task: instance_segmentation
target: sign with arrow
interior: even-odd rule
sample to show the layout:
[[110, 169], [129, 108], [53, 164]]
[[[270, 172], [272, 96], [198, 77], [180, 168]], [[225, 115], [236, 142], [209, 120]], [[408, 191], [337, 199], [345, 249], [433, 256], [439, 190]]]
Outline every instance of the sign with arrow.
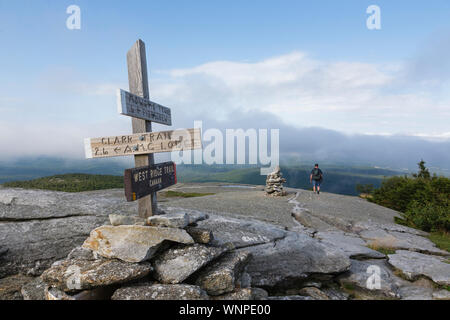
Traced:
[[163, 152], [181, 151], [185, 150], [202, 149], [201, 136], [201, 132], [199, 128], [194, 129], [178, 130], [155, 132], [148, 132], [129, 135], [114, 136], [94, 138], [89, 138], [85, 139], [85, 154], [86, 158], [99, 158], [148, 154]]

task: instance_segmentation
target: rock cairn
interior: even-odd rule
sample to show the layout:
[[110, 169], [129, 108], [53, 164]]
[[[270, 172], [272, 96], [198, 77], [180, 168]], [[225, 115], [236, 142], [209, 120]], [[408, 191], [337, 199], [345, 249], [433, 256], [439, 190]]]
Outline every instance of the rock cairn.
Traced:
[[124, 300], [174, 300], [243, 299], [250, 300], [267, 298], [268, 293], [258, 288], [251, 288], [251, 278], [245, 269], [253, 256], [246, 250], [235, 250], [231, 243], [224, 243], [215, 240], [210, 230], [198, 227], [197, 222], [208, 219], [208, 214], [192, 210], [183, 210], [162, 215], [150, 217], [146, 221], [114, 215], [110, 216], [111, 225], [100, 226], [92, 231], [81, 247], [74, 248], [65, 259], [56, 262], [42, 274], [38, 283], [32, 285], [41, 289], [46, 300], [94, 300], [101, 299]]
[[283, 188], [283, 183], [285, 183], [286, 179], [281, 177], [283, 176], [282, 175], [281, 170], [279, 166], [277, 166], [274, 171], [267, 176], [266, 183], [265, 191], [267, 195], [274, 196], [284, 196], [288, 193], [285, 192]]

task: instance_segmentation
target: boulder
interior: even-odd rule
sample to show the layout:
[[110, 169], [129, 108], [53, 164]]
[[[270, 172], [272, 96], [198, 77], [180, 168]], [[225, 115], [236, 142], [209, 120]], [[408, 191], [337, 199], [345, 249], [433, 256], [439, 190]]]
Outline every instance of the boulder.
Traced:
[[207, 244], [214, 240], [213, 233], [209, 230], [203, 228], [189, 226], [185, 228], [186, 232], [191, 236], [196, 243]]
[[36, 277], [35, 279], [23, 285], [21, 289], [21, 293], [23, 297], [24, 300], [45, 300], [45, 290], [47, 286], [44, 282], [41, 277]]
[[268, 298], [268, 294], [264, 289], [258, 288], [243, 288], [241, 289], [236, 289], [235, 291], [218, 296], [214, 296], [210, 299], [217, 300], [265, 300]]
[[242, 272], [241, 277], [237, 280], [236, 285], [237, 288], [250, 288], [251, 286], [251, 277], [246, 271]]
[[348, 300], [349, 298], [349, 294], [340, 290], [333, 288], [325, 288], [320, 290], [326, 294], [329, 300]]
[[67, 294], [63, 291], [59, 289], [51, 287], [46, 287], [45, 290], [45, 300], [54, 301], [69, 301], [76, 300], [75, 298]]
[[205, 291], [204, 291], [198, 286], [183, 284], [173, 284], [169, 285], [165, 284], [141, 284], [139, 285], [123, 287], [117, 290], [112, 297], [112, 300], [208, 300], [209, 298]]
[[114, 291], [113, 287], [101, 287], [95, 288], [91, 290], [86, 290], [73, 294], [68, 293], [54, 287], [46, 287], [44, 291], [45, 300], [60, 300], [64, 301], [69, 300], [69, 301], [80, 300], [110, 300], [111, 297]]
[[408, 286], [400, 287], [399, 292], [401, 296], [401, 300], [432, 300], [433, 289], [424, 287], [416, 286], [410, 285], [412, 286]]
[[225, 254], [198, 274], [195, 283], [208, 293], [210, 295], [219, 295], [233, 291], [237, 282], [239, 281], [243, 270], [250, 258], [250, 254], [245, 251], [232, 251]]
[[208, 215], [202, 212], [194, 210], [190, 210], [179, 208], [172, 208], [170, 207], [165, 209], [165, 214], [161, 215], [157, 215], [147, 218], [147, 224], [153, 226], [165, 227], [178, 228], [184, 228], [187, 226], [206, 219], [208, 218]]
[[379, 259], [387, 257], [382, 253], [371, 249], [367, 247], [367, 243], [362, 239], [356, 235], [347, 233], [340, 231], [330, 231], [328, 232], [319, 232], [314, 235], [315, 238], [320, 239], [322, 243], [331, 246], [335, 246], [343, 251], [349, 258], [358, 259]]
[[68, 292], [75, 292], [83, 290], [95, 288], [101, 286], [106, 286], [125, 283], [131, 281], [142, 278], [149, 274], [152, 269], [150, 263], [131, 263], [125, 262], [115, 259], [107, 259], [102, 258], [94, 260], [74, 259], [67, 259], [55, 262], [51, 267], [42, 274], [43, 281], [50, 286]]
[[86, 260], [91, 261], [99, 259], [99, 255], [90, 249], [79, 246], [79, 247], [74, 248], [68, 255], [66, 259], [69, 260]]
[[300, 289], [299, 293], [304, 296], [308, 296], [314, 299], [315, 300], [330, 300], [327, 294], [315, 287], [307, 287]]
[[165, 241], [170, 241], [187, 244], [194, 243], [192, 237], [188, 235], [186, 231], [181, 229], [131, 225], [123, 225], [119, 226], [104, 226], [97, 228], [91, 232], [89, 238], [85, 240], [83, 247], [90, 249], [102, 256], [108, 258], [116, 258], [128, 262], [139, 262], [149, 260], [157, 251]]
[[389, 268], [385, 260], [367, 260], [361, 261], [355, 260], [351, 260], [351, 266], [349, 271], [338, 277], [338, 282], [345, 287], [352, 287], [359, 291], [363, 291], [374, 296], [389, 298], [400, 298], [398, 283], [398, 279]]
[[246, 248], [253, 256], [247, 267], [247, 271], [250, 275], [252, 279], [252, 285], [258, 287], [290, 287], [297, 282], [302, 283], [312, 279], [323, 278], [330, 279], [335, 275], [347, 271], [350, 267], [350, 261], [347, 256], [339, 249], [324, 244], [319, 241], [304, 234], [289, 232], [286, 238], [280, 240], [273, 243], [258, 245]]
[[410, 251], [400, 250], [394, 254], [388, 255], [388, 262], [395, 268], [401, 270], [402, 274], [409, 280], [415, 280], [424, 276], [430, 279], [434, 282], [440, 285], [450, 285], [450, 264], [446, 263], [446, 259], [438, 256], [433, 256]]
[[305, 296], [310, 298], [314, 300], [348, 300], [349, 296], [350, 295], [335, 287], [336, 285], [328, 286], [333, 283], [329, 283], [324, 288], [320, 283], [310, 282], [305, 282], [303, 288], [290, 289], [283, 291], [285, 292], [280, 292], [276, 295], [283, 296]]
[[174, 284], [182, 282], [195, 272], [214, 259], [218, 257], [228, 249], [220, 247], [213, 247], [200, 244], [195, 244], [193, 245], [176, 245], [159, 255], [153, 260], [154, 272], [154, 276], [159, 282], [167, 284]]
[[33, 278], [25, 275], [18, 274], [16, 275], [10, 276], [0, 279], [0, 300], [22, 300], [23, 298], [21, 292], [22, 286], [29, 282], [33, 280]]
[[109, 220], [111, 224], [111, 225], [115, 226], [124, 225], [145, 225], [145, 219], [135, 215], [128, 215], [110, 214], [109, 216]]
[[271, 296], [267, 298], [267, 300], [280, 301], [285, 301], [306, 300], [314, 300], [313, 298], [309, 296], [294, 295], [290, 295], [288, 296]]
[[152, 216], [147, 218], [146, 223], [147, 225], [160, 227], [181, 228], [185, 228], [189, 223], [189, 218], [187, 214], [183, 212], [178, 212], [180, 213], [167, 214], [158, 216]]
[[218, 244], [231, 243], [237, 248], [252, 246], [258, 244], [268, 243], [285, 237], [286, 231], [273, 225], [255, 220], [247, 220], [211, 215], [209, 219], [199, 222], [198, 227], [212, 231], [215, 239]]

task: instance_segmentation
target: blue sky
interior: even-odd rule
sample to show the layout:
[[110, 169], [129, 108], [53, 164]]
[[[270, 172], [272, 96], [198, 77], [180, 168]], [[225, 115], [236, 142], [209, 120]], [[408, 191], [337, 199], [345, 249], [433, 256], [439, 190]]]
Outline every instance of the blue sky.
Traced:
[[[264, 112], [280, 118], [283, 123], [300, 128], [321, 127], [349, 134], [406, 135], [444, 139], [450, 138], [450, 51], [450, 2], [446, 0], [420, 1], [360, 1], [191, 1], [0, 1], [0, 134], [7, 136], [19, 131], [30, 140], [29, 152], [80, 154], [83, 147], [66, 149], [66, 141], [75, 144], [87, 136], [129, 133], [129, 119], [116, 113], [115, 88], [127, 89], [126, 52], [138, 37], [146, 41], [150, 74], [150, 92], [153, 100], [171, 107], [175, 126], [189, 126], [193, 120], [211, 118], [230, 122], [241, 113]], [[73, 3], [81, 8], [81, 30], [67, 30], [66, 25], [66, 8]], [[366, 25], [366, 7], [374, 4], [381, 8], [381, 30], [367, 30]], [[15, 156], [22, 151], [9, 145], [8, 138], [0, 144]], [[258, 123], [249, 123], [249, 127], [257, 127]], [[52, 143], [44, 142], [51, 136]]]

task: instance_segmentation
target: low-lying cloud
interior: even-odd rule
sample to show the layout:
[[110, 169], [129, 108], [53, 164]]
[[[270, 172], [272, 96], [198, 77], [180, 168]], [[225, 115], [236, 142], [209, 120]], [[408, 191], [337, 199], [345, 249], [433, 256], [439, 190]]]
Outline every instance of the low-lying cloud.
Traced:
[[[204, 120], [203, 128], [236, 129], [280, 129], [280, 149], [282, 157], [332, 162], [361, 163], [399, 168], [413, 168], [422, 157], [433, 166], [450, 169], [450, 108], [449, 97], [441, 90], [449, 85], [449, 78], [432, 70], [427, 75], [430, 81], [416, 81], [421, 69], [427, 69], [426, 54], [414, 63], [379, 64], [342, 61], [321, 61], [299, 51], [255, 62], [216, 61], [189, 68], [160, 71], [150, 75], [150, 92], [152, 100], [172, 108], [174, 128], [192, 127], [194, 120]], [[131, 133], [130, 119], [115, 114], [114, 83], [82, 82], [78, 76], [72, 83], [67, 75], [59, 81], [58, 75], [53, 74], [38, 86], [41, 91], [47, 90], [46, 99], [50, 99], [52, 92], [59, 97], [66, 95], [72, 98], [59, 110], [53, 101], [53, 109], [46, 114], [45, 108], [22, 121], [16, 114], [8, 120], [8, 109], [20, 106], [24, 115], [32, 104], [40, 104], [31, 97], [22, 97], [17, 101], [5, 98], [0, 99], [0, 111], [7, 116], [0, 118], [0, 136], [8, 138], [0, 140], [0, 159], [38, 155], [80, 158], [84, 156], [83, 138]], [[47, 116], [57, 114], [70, 113], [72, 118], [62, 121], [50, 121]], [[169, 128], [157, 125], [154, 130], [164, 130]], [[86, 104], [94, 95], [96, 103]]]

